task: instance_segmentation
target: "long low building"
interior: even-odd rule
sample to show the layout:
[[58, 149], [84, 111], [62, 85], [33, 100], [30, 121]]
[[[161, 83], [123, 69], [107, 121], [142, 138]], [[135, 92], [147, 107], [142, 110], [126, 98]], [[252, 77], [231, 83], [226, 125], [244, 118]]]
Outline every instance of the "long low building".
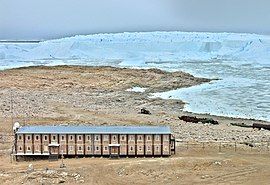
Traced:
[[170, 127], [166, 126], [25, 126], [18, 128], [15, 133], [15, 155], [20, 156], [60, 155], [71, 156], [170, 156], [175, 150], [175, 141], [171, 132]]

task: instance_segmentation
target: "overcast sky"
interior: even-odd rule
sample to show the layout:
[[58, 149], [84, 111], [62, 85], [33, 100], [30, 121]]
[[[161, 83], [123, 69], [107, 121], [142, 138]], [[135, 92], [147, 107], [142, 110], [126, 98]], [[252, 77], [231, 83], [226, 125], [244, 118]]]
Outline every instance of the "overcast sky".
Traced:
[[56, 38], [80, 34], [85, 34], [109, 32], [140, 31], [199, 31], [222, 32], [244, 32], [266, 34], [270, 34], [270, 0], [0, 0], [0, 39], [45, 39]]

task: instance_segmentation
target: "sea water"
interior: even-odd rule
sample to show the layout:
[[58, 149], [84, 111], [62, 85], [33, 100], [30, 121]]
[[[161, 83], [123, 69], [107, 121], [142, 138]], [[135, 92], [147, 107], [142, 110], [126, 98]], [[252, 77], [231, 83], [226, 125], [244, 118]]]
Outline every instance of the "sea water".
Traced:
[[[191, 87], [174, 90], [162, 93], [156, 93], [151, 96], [153, 97], [159, 97], [167, 99], [180, 99], [187, 103], [184, 110], [199, 113], [206, 113], [223, 116], [229, 116], [243, 118], [249, 118], [265, 120], [270, 120], [270, 66], [252, 65], [239, 64], [239, 61], [209, 61], [208, 63], [198, 61], [194, 62], [181, 62], [176, 66], [170, 67], [169, 63], [165, 68], [169, 70], [180, 70], [188, 72], [196, 76], [211, 78], [219, 78], [219, 80], [214, 80], [209, 83]], [[166, 64], [162, 64], [163, 68]], [[154, 66], [159, 65], [155, 64]]]

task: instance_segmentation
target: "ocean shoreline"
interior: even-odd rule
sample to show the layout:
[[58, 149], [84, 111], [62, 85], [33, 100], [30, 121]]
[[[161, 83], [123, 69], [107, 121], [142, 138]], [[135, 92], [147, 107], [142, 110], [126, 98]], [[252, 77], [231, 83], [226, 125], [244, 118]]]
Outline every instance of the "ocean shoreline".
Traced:
[[[259, 123], [270, 124], [269, 122], [256, 120], [226, 117], [192, 113], [183, 111], [184, 106], [184, 102], [180, 100], [166, 100], [159, 98], [149, 98], [149, 94], [156, 92], [161, 92], [182, 87], [187, 87], [198, 84], [209, 82], [209, 79], [197, 78], [189, 74], [181, 72], [168, 72], [157, 69], [138, 69], [107, 67], [67, 66], [56, 66], [52, 67], [41, 66], [37, 67], [28, 67], [1, 71], [0, 76], [1, 80], [0, 85], [0, 111], [1, 131], [9, 133], [13, 132], [10, 125], [11, 119], [27, 125], [46, 124], [79, 124], [102, 125], [170, 125], [177, 140], [214, 141], [223, 141], [258, 142], [270, 140], [270, 132], [255, 130], [251, 128], [243, 128], [231, 125], [231, 123], [244, 123], [248, 125], [255, 123]], [[188, 123], [181, 121], [178, 117], [184, 115], [211, 118], [218, 121], [219, 125]], [[143, 92], [134, 92], [126, 90], [136, 86], [139, 87], [148, 88]], [[146, 108], [153, 114], [149, 115], [139, 114], [141, 108]], [[11, 95], [13, 98], [13, 114], [11, 108]]]
[[[206, 115], [220, 117], [225, 117], [239, 119], [244, 119], [248, 120], [259, 121], [270, 122], [270, 120], [261, 118], [256, 118], [256, 116], [246, 116], [234, 114], [233, 113], [229, 114], [219, 114], [217, 111], [215, 112], [214, 113], [212, 108], [212, 112], [205, 112], [204, 110], [198, 111], [195, 110], [190, 107], [190, 103], [189, 101], [184, 99], [185, 98], [181, 98], [181, 95], [176, 95], [176, 97], [170, 92], [176, 91], [180, 91], [187, 89], [185, 90], [189, 92], [196, 86], [207, 85], [207, 83], [203, 83], [205, 84], [201, 84], [185, 88], [181, 88], [167, 91], [154, 93], [151, 94], [150, 98], [161, 98], [165, 100], [180, 100], [184, 102], [185, 103], [183, 111], [186, 112], [201, 115]], [[212, 78], [211, 80], [213, 80]]]
[[[175, 91], [187, 88], [191, 88], [207, 84], [214, 80], [221, 80], [219, 79], [209, 79], [201, 77], [195, 77], [188, 73], [180, 71], [178, 71], [174, 73], [180, 72], [178, 73], [183, 73], [198, 79], [202, 79], [202, 83], [196, 84], [189, 84], [189, 86], [179, 87], [164, 87], [161, 89], [157, 89], [149, 91], [150, 90], [146, 90], [146, 92], [141, 92], [148, 96], [150, 98], [160, 98], [166, 101], [167, 100], [176, 101], [180, 101], [184, 103], [184, 107], [182, 107], [182, 111], [187, 113], [189, 114], [193, 114], [199, 116], [210, 116], [226, 118], [233, 119], [247, 120], [264, 122], [266, 123], [270, 123], [270, 121], [268, 120], [259, 119], [253, 118], [247, 118], [239, 116], [233, 116], [221, 115], [210, 113], [199, 113], [195, 111], [189, 110], [185, 110], [186, 106], [187, 106], [188, 102], [183, 101], [183, 99], [177, 98], [165, 97], [161, 97], [161, 95], [171, 91]], [[121, 69], [136, 70], [157, 70], [161, 72], [168, 73], [173, 73], [171, 72], [159, 69], [151, 68], [133, 68], [122, 66], [99, 66], [77, 65], [61, 65], [51, 66], [43, 65], [39, 65], [37, 66], [27, 66], [17, 67], [0, 70], [0, 76], [2, 72], [3, 73], [11, 71], [23, 70], [40, 69], [45, 69], [64, 68], [62, 69], [69, 68], [84, 68], [82, 69], [101, 68]], [[132, 88], [136, 86], [131, 87]], [[144, 88], [143, 85], [142, 88]]]

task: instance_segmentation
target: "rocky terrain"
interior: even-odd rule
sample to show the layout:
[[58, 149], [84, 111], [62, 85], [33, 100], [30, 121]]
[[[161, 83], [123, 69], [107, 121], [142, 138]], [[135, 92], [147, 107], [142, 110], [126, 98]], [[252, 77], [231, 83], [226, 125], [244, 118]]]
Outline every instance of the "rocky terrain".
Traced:
[[[183, 112], [184, 102], [177, 100], [165, 100], [157, 98], [149, 98], [151, 93], [165, 91], [209, 82], [209, 79], [197, 78], [182, 72], [170, 73], [155, 69], [135, 69], [104, 67], [58, 66], [56, 67], [31, 67], [0, 71], [0, 155], [1, 159], [0, 168], [1, 183], [12, 184], [17, 183], [40, 184], [65, 183], [70, 184], [78, 183], [99, 184], [124, 184], [125, 182], [141, 184], [158, 182], [156, 184], [187, 184], [191, 182], [199, 184], [216, 184], [214, 179], [222, 181], [221, 174], [227, 174], [227, 179], [224, 184], [232, 182], [239, 185], [242, 180], [248, 180], [252, 185], [254, 174], [268, 174], [263, 170], [269, 167], [265, 156], [258, 153], [256, 148], [255, 153], [242, 159], [241, 155], [234, 153], [219, 156], [218, 145], [213, 146], [214, 153], [207, 152], [200, 147], [199, 151], [189, 151], [183, 142], [237, 142], [237, 147], [241, 147], [245, 151], [244, 155], [250, 153], [250, 147], [242, 143], [257, 143], [270, 141], [270, 131], [239, 127], [230, 125], [231, 121], [248, 124], [257, 123], [267, 123], [262, 121], [231, 118], [206, 115], [198, 115], [191, 113]], [[67, 159], [68, 169], [59, 169], [59, 161], [50, 163], [46, 160], [26, 162], [9, 163], [9, 155], [12, 143], [12, 124], [16, 120], [23, 125], [34, 124], [79, 124], [102, 125], [170, 125], [177, 140], [177, 154], [171, 158], [159, 159], [123, 159], [119, 161], [104, 159]], [[196, 123], [187, 123], [178, 119], [182, 115], [187, 115], [217, 119], [220, 124], [216, 125]], [[141, 87], [146, 88], [145, 92], [138, 92], [126, 91], [133, 87]], [[226, 173], [231, 169], [239, 176], [239, 180], [234, 180], [234, 176]], [[139, 114], [142, 107], [150, 111], [152, 115]], [[28, 172], [27, 167], [32, 162], [35, 170]], [[264, 145], [264, 153], [268, 151], [268, 145]], [[218, 163], [214, 165], [214, 161], [221, 161], [222, 167]], [[231, 160], [226, 167], [224, 160]], [[258, 163], [250, 163], [254, 159], [258, 159]], [[261, 183], [265, 183], [267, 179], [262, 179]], [[95, 172], [97, 168], [102, 173]], [[253, 169], [249, 171], [242, 169]]]
[[[185, 140], [238, 141], [269, 141], [270, 135], [268, 131], [255, 130], [251, 128], [239, 128], [235, 126], [230, 126], [230, 122], [244, 122], [248, 124], [261, 121], [238, 119], [205, 115], [196, 115], [202, 117], [210, 117], [219, 121], [220, 125], [201, 124], [187, 123], [178, 119], [179, 115], [194, 115], [196, 114], [186, 113], [182, 111], [184, 104], [181, 100], [165, 100], [148, 97], [154, 92], [160, 92], [199, 84], [209, 82], [209, 79], [196, 78], [186, 73], [180, 72], [169, 73], [156, 69], [135, 69], [104, 67], [59, 66], [57, 67], [32, 67], [8, 70], [0, 72], [1, 81], [0, 84], [0, 115], [2, 123], [8, 123], [0, 125], [1, 131], [6, 132], [10, 132], [12, 114], [14, 120], [24, 124], [59, 124], [63, 123], [78, 124], [97, 124], [110, 125], [119, 124], [123, 125], [134, 124], [144, 124], [156, 125], [163, 124], [171, 126], [177, 139]], [[133, 87], [142, 87], [147, 88], [145, 92], [139, 92], [125, 91]], [[137, 114], [143, 107], [147, 108], [153, 114], [149, 115]]]

